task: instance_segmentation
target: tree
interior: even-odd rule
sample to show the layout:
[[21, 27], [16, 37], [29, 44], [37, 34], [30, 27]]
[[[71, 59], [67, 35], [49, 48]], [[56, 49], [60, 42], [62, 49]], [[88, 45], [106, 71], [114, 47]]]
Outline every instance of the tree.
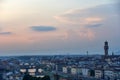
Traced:
[[50, 80], [50, 77], [47, 75], [43, 77], [42, 80]]
[[40, 77], [34, 77], [28, 74], [26, 74], [25, 76], [24, 74], [23, 80], [50, 80], [50, 77], [47, 75], [42, 78]]

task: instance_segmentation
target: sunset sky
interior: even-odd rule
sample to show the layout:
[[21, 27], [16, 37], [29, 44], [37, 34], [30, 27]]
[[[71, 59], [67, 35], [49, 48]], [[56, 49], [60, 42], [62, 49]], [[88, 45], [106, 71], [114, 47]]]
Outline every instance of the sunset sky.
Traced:
[[119, 45], [120, 37], [119, 31], [120, 29], [120, 22], [119, 24], [120, 13], [118, 4], [117, 0], [0, 0], [0, 55], [4, 56], [5, 55], [32, 55], [36, 54], [36, 55], [57, 54], [86, 54], [86, 50], [87, 51], [91, 54], [102, 54], [104, 53], [103, 49], [104, 43], [104, 41], [108, 40], [110, 48], [109, 51], [110, 55], [112, 51], [116, 53], [117, 54], [120, 50], [120, 43]]

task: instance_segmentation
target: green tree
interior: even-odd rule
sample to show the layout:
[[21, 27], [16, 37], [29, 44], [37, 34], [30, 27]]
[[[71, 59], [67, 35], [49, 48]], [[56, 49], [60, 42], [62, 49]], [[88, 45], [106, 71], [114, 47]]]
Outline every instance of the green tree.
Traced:
[[50, 77], [48, 76], [47, 75], [42, 78], [40, 77], [35, 77], [29, 75], [29, 74], [25, 74], [27, 75], [24, 75], [23, 80], [50, 80]]
[[50, 80], [50, 77], [47, 75], [43, 77], [42, 80]]

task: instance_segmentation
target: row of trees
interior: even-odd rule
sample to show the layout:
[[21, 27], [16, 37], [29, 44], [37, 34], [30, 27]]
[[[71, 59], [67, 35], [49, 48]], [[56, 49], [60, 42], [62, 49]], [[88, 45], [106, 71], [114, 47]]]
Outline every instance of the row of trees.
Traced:
[[41, 78], [42, 77], [34, 77], [28, 74], [26, 74], [25, 76], [24, 74], [23, 80], [50, 80], [50, 77], [46, 75], [45, 76]]

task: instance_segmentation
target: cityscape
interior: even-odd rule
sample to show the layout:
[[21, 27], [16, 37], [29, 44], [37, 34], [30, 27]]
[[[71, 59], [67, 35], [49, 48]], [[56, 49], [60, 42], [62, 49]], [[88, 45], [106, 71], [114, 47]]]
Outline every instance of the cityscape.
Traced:
[[109, 46], [107, 40], [104, 44], [104, 55], [67, 55], [50, 55], [32, 56], [17, 56], [5, 57], [1, 57], [0, 62], [0, 80], [23, 80], [23, 77], [27, 74], [34, 77], [43, 77], [46, 75], [48, 75], [50, 78], [50, 80], [120, 80], [120, 55], [114, 55], [114, 53], [111, 54], [113, 55], [109, 55], [108, 50], [109, 52]]
[[0, 0], [0, 80], [120, 80], [120, 34], [120, 0]]

